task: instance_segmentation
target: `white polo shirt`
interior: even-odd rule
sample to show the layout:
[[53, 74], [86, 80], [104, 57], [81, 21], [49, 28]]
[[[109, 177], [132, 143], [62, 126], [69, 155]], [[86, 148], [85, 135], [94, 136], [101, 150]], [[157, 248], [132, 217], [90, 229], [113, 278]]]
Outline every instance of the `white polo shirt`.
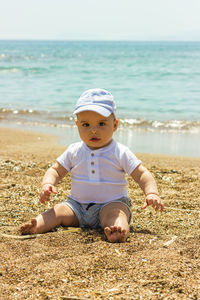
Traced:
[[130, 175], [133, 171], [141, 162], [127, 147], [113, 140], [108, 146], [96, 150], [92, 150], [82, 141], [70, 145], [64, 153], [56, 159], [67, 171], [71, 173], [71, 178], [72, 180], [70, 197], [75, 200], [81, 203], [104, 203], [115, 200], [128, 195], [126, 187], [127, 183], [125, 176], [126, 173]]

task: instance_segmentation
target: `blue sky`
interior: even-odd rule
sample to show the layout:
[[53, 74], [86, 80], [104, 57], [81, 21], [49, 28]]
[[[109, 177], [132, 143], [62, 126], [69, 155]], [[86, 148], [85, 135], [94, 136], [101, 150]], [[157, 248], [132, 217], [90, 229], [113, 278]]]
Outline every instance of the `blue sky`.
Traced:
[[0, 0], [0, 39], [43, 39], [90, 40], [200, 40], [200, 0], [99, 0]]

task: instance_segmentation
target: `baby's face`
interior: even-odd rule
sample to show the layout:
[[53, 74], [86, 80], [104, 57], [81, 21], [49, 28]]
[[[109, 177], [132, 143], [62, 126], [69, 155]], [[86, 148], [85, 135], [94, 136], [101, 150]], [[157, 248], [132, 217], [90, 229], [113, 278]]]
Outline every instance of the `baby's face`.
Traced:
[[116, 131], [118, 124], [118, 120], [116, 120], [112, 113], [109, 117], [105, 117], [95, 112], [91, 111], [85, 111], [77, 114], [77, 119], [76, 123], [78, 128], [80, 137], [86, 144], [89, 148], [93, 150], [101, 148], [106, 146], [111, 142], [114, 131]]

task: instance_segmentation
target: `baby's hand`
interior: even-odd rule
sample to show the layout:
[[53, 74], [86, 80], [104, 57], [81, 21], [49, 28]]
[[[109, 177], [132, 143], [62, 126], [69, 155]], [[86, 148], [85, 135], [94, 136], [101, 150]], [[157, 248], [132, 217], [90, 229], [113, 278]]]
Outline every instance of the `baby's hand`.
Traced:
[[54, 186], [50, 184], [45, 184], [42, 186], [42, 190], [40, 194], [40, 202], [44, 204], [45, 204], [45, 202], [50, 200], [50, 197], [51, 193], [57, 194], [57, 192], [55, 186]]
[[164, 207], [164, 206], [159, 196], [155, 194], [150, 194], [148, 195], [147, 195], [143, 206], [142, 209], [144, 209], [151, 205], [152, 205], [153, 208], [157, 211], [159, 211], [159, 208], [161, 212], [163, 211]]

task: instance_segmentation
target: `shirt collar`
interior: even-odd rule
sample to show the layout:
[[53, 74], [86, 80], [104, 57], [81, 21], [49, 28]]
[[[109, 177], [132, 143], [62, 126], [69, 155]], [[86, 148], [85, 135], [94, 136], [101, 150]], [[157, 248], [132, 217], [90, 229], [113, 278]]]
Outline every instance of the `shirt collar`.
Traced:
[[84, 147], [87, 151], [91, 153], [92, 152], [97, 154], [101, 152], [101, 153], [109, 151], [113, 148], [116, 143], [113, 138], [111, 142], [109, 145], [108, 145], [104, 147], [94, 150], [91, 149], [83, 142]]

